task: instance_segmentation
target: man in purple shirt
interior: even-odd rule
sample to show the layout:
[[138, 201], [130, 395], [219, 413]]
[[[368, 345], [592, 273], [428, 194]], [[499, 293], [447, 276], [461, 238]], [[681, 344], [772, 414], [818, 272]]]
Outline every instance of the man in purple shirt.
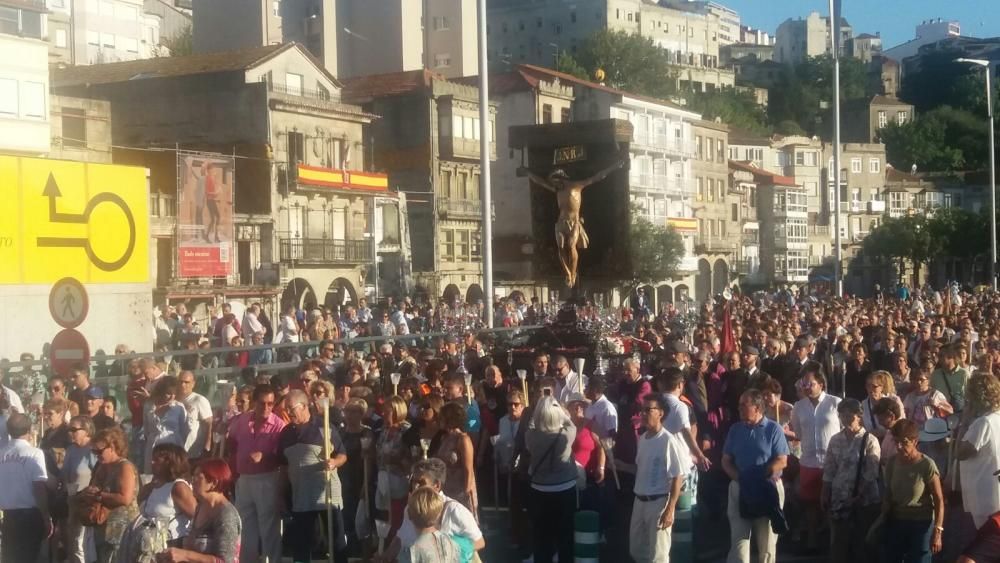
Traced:
[[[241, 562], [258, 562], [260, 554], [266, 556], [268, 561], [281, 561], [282, 547], [279, 526], [284, 503], [281, 497], [283, 492], [282, 481], [279, 475], [279, 437], [285, 425], [284, 421], [273, 412], [277, 394], [272, 386], [265, 384], [255, 387], [253, 395], [254, 409], [238, 416], [230, 422], [228, 433], [230, 464], [238, 475], [236, 490], [235, 505], [242, 519]], [[258, 540], [261, 547], [258, 553]]]

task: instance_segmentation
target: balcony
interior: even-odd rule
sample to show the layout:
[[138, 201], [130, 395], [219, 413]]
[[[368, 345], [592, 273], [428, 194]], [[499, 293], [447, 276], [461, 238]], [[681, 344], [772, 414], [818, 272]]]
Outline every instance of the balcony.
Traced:
[[886, 209], [886, 205], [884, 201], [872, 200], [867, 202], [867, 212], [873, 214], [883, 214]]
[[693, 142], [687, 140], [669, 136], [652, 134], [641, 135], [637, 132], [633, 134], [633, 146], [640, 149], [656, 152], [660, 152], [683, 157], [693, 157], [695, 154], [695, 147]]
[[699, 235], [696, 239], [696, 252], [701, 253], [732, 253], [736, 251], [736, 246], [735, 242], [727, 237], [719, 236], [713, 236], [709, 235], [705, 236]]
[[809, 227], [809, 236], [827, 237], [831, 237], [831, 227], [827, 225], [813, 225]]
[[662, 192], [669, 195], [680, 196], [686, 195], [690, 182], [686, 180], [664, 175], [643, 174], [634, 174], [630, 176], [630, 184], [635, 187], [645, 190]]
[[439, 197], [437, 200], [437, 210], [439, 215], [443, 217], [471, 219], [481, 219], [482, 213], [482, 205], [481, 201], [475, 200], [467, 200], [444, 197]]
[[755, 232], [748, 232], [742, 233], [741, 237], [741, 241], [742, 245], [747, 246], [752, 246], [759, 245], [759, 241], [758, 232], [754, 231]]
[[315, 264], [341, 264], [345, 265], [365, 263], [373, 261], [373, 249], [371, 241], [303, 238], [284, 238], [279, 240], [280, 250], [280, 261], [285, 262], [297, 262]]

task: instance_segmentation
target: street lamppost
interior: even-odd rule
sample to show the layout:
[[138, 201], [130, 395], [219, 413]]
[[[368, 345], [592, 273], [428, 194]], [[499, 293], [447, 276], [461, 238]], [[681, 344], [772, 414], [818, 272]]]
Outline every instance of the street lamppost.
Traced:
[[839, 55], [840, 9], [840, 0], [829, 0], [831, 50], [833, 57], [833, 111], [834, 129], [833, 133], [834, 201], [834, 227], [835, 231], [834, 266], [834, 295], [839, 298], [843, 293], [842, 280], [842, 246], [840, 225], [841, 207], [840, 187], [842, 176], [840, 171], [841, 155], [840, 104], [840, 72]]
[[990, 218], [989, 222], [990, 230], [990, 247], [991, 251], [990, 270], [990, 284], [993, 290], [997, 290], [998, 286], [996, 273], [997, 261], [996, 205], [996, 183], [995, 138], [991, 83], [992, 79], [992, 61], [981, 59], [959, 58], [955, 62], [972, 64], [985, 68], [986, 83], [987, 110], [989, 126], [989, 160], [990, 180], [989, 191], [990, 195], [989, 208]]
[[486, 6], [486, 0], [478, 0], [479, 100], [480, 128], [480, 166], [482, 214], [483, 229], [481, 246], [483, 265], [483, 286], [487, 328], [494, 328], [493, 300], [494, 296], [493, 277], [492, 226], [492, 197], [490, 167], [490, 137], [491, 131], [488, 89], [488, 78]]

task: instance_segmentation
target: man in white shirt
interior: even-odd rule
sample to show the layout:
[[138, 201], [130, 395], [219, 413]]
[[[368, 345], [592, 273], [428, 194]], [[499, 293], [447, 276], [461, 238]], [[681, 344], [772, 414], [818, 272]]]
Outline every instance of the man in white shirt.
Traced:
[[572, 394], [578, 393], [587, 386], [587, 377], [572, 370], [567, 359], [563, 356], [555, 356], [553, 360], [555, 371], [554, 375], [556, 380], [555, 397], [561, 404], [565, 404], [568, 399]]
[[826, 394], [826, 379], [820, 372], [818, 364], [810, 363], [801, 377], [799, 384], [803, 398], [796, 402], [793, 408], [790, 424], [792, 430], [801, 443], [799, 499], [805, 507], [807, 530], [807, 547], [811, 549], [818, 547], [817, 538], [820, 516], [820, 503], [823, 470], [827, 448], [832, 437], [842, 429], [837, 410], [841, 399], [835, 396]]
[[0, 365], [0, 391], [6, 395], [7, 401], [12, 412], [22, 413], [24, 412], [21, 400], [17, 393], [12, 389], [2, 384], [6, 378], [6, 373], [7, 367], [3, 365]]
[[683, 391], [685, 380], [683, 372], [676, 368], [669, 368], [663, 377], [664, 402], [667, 408], [666, 415], [663, 424], [670, 433], [675, 435], [683, 441], [689, 452], [688, 459], [704, 471], [708, 471], [711, 465], [709, 460], [702, 451], [697, 442], [697, 437], [691, 423], [691, 415], [690, 408], [680, 398]]
[[295, 306], [290, 304], [285, 307], [284, 312], [280, 317], [278, 330], [274, 340], [274, 344], [293, 343], [299, 342], [299, 328], [295, 316]]
[[189, 432], [184, 446], [190, 459], [197, 460], [210, 453], [212, 446], [212, 429], [214, 417], [210, 403], [206, 398], [194, 391], [195, 379], [193, 372], [185, 370], [178, 374], [180, 392], [177, 397], [184, 405], [188, 415]]
[[586, 389], [586, 396], [591, 402], [585, 412], [585, 416], [592, 424], [592, 429], [602, 439], [614, 437], [618, 427], [618, 415], [616, 406], [605, 395], [607, 384], [603, 376], [595, 375], [589, 379]]
[[[957, 455], [960, 462], [960, 477], [964, 510], [971, 513], [977, 529], [982, 527], [991, 516], [1000, 511], [1000, 482], [994, 474], [1000, 467], [1000, 405], [993, 404], [986, 407], [994, 411], [973, 420], [959, 445]], [[997, 386], [996, 381], [980, 381], [984, 376], [976, 374], [969, 382], [969, 396], [976, 402], [982, 394], [977, 392], [983, 386]], [[996, 398], [1000, 389], [993, 389], [989, 396]]]
[[[479, 551], [485, 548], [485, 539], [474, 516], [465, 506], [443, 494], [441, 489], [446, 477], [447, 468], [443, 461], [436, 458], [420, 460], [413, 467], [410, 481], [411, 491], [423, 487], [431, 487], [439, 493], [445, 505], [438, 528], [443, 534], [463, 537], [471, 541], [475, 550]], [[375, 560], [388, 563], [395, 561], [400, 550], [412, 546], [418, 537], [417, 531], [405, 511], [404, 519], [396, 536], [380, 557]]]
[[665, 563], [669, 561], [672, 527], [684, 477], [689, 470], [685, 461], [691, 459], [683, 453], [683, 447], [678, 438], [662, 426], [663, 418], [668, 412], [662, 396], [650, 393], [644, 399], [641, 415], [646, 431], [638, 439], [633, 509], [630, 524], [630, 555], [636, 561], [642, 563]]
[[53, 526], [49, 511], [48, 495], [46, 486], [47, 476], [44, 454], [41, 450], [31, 445], [27, 440], [31, 427], [31, 421], [24, 414], [12, 413], [7, 421], [7, 431], [11, 441], [0, 450], [0, 483], [5, 484], [0, 489], [0, 508], [3, 512], [3, 520], [0, 529], [3, 540], [3, 561], [30, 562], [37, 560], [43, 540], [51, 536]]

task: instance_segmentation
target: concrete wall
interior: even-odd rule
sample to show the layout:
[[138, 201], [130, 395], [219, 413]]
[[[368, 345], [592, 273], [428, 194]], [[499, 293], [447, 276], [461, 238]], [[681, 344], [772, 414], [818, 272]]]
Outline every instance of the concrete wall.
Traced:
[[[427, 67], [449, 78], [474, 75], [478, 73], [477, 46], [476, 40], [477, 12], [475, 0], [426, 0], [425, 29], [426, 38], [425, 43]], [[439, 67], [436, 63], [440, 55], [447, 55], [451, 63], [445, 67]], [[443, 29], [441, 18], [447, 18], [447, 28]]]
[[[269, 44], [268, 35], [265, 26], [265, 15], [271, 11], [271, 2], [267, 0], [195, 0], [193, 4], [193, 50], [197, 53], [223, 51], [259, 46]], [[239, 25], [233, 25], [233, 14], [240, 14]], [[280, 36], [272, 39], [280, 42]]]
[[[10, 108], [15, 114], [0, 113], [0, 152], [9, 152], [30, 155], [41, 155], [47, 153], [50, 147], [49, 129], [50, 125], [48, 62], [48, 47], [45, 41], [0, 34], [0, 79], [4, 80], [4, 85], [17, 91], [17, 108]], [[35, 107], [43, 115], [30, 115]]]
[[[111, 110], [110, 103], [106, 101], [55, 95], [51, 95], [50, 102], [52, 119], [51, 126], [52, 147], [49, 154], [49, 158], [101, 163], [112, 163]], [[84, 139], [74, 139], [69, 137], [70, 133], [64, 132], [63, 128], [65, 119], [77, 119], [79, 115], [82, 111], [86, 134]], [[83, 141], [86, 146], [76, 146], [78, 141]]]
[[[89, 298], [89, 313], [84, 323], [76, 329], [87, 338], [92, 355], [99, 348], [111, 353], [117, 344], [127, 344], [133, 350], [143, 352], [152, 351], [153, 331], [153, 312], [152, 293], [149, 284], [115, 284], [111, 285], [86, 285]], [[32, 352], [37, 359], [42, 351], [43, 344], [51, 341], [61, 328], [49, 317], [48, 298], [51, 286], [41, 285], [0, 286], [0, 357], [16, 360], [21, 352]]]

